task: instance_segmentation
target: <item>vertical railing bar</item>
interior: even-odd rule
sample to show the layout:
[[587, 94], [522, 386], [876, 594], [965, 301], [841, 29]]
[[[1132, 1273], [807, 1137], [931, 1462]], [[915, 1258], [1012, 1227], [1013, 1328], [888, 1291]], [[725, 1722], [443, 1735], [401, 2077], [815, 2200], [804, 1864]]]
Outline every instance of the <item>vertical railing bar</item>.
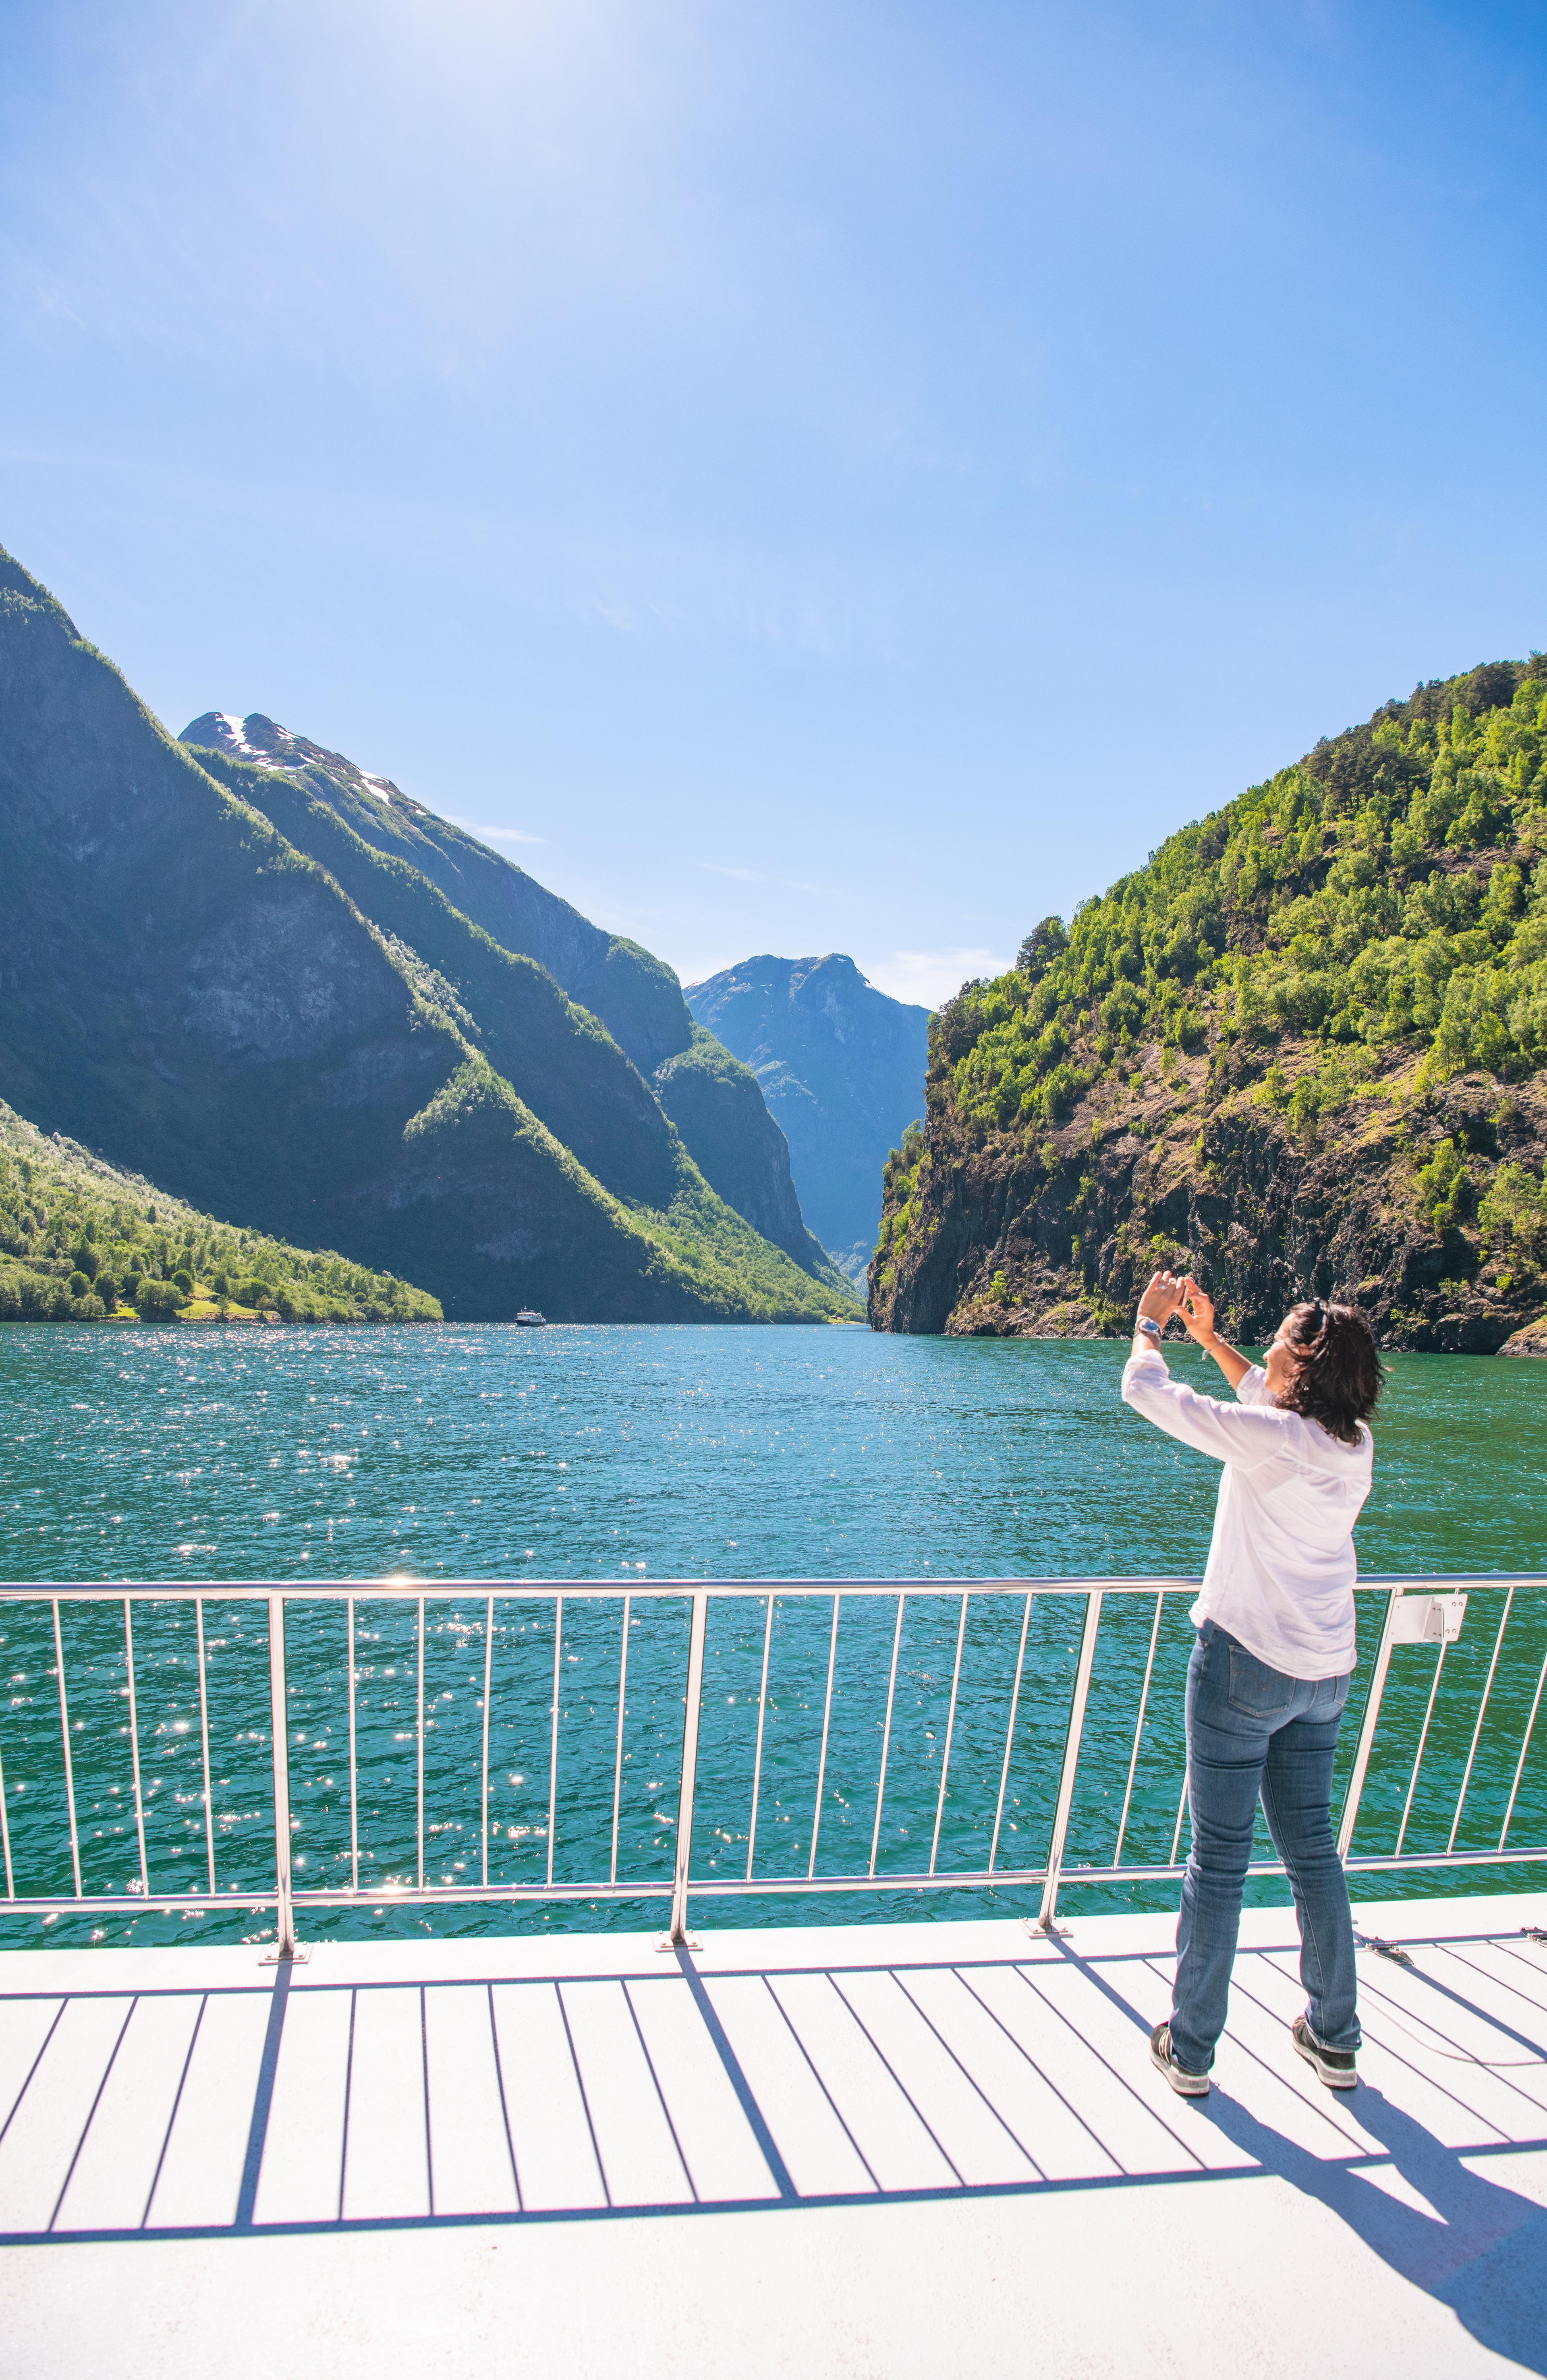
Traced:
[[964, 1590], [960, 1598], [960, 1612], [940, 1780], [928, 1874], [932, 1877], [935, 1872], [938, 1846], [946, 1791], [968, 1600], [968, 1595]]
[[5, 1876], [6, 1897], [8, 1900], [15, 1899], [11, 1850], [6, 1805], [3, 1755], [0, 1753], [0, 1851], [3, 1854]]
[[69, 1723], [58, 1597], [52, 1599], [63, 1745], [63, 1755], [75, 1897], [81, 1898], [82, 1889], [69, 1727]]
[[1026, 1597], [998, 1794], [987, 1870], [991, 1875], [994, 1870], [1014, 1742], [1015, 1730], [1023, 1675], [1024, 1657], [1033, 1596], [1029, 1592]]
[[868, 1875], [873, 1878], [876, 1868], [894, 1707], [895, 1680], [903, 1623], [906, 1593], [899, 1590], [890, 1667], [871, 1848]]
[[207, 1650], [204, 1627], [203, 1596], [195, 1597], [196, 1632], [200, 1699], [202, 1778], [206, 1834], [208, 1888], [212, 1898], [216, 1892], [207, 1690]]
[[140, 1761], [138, 1736], [137, 1703], [130, 1599], [126, 1596], [123, 1602], [126, 1645], [126, 1659], [131, 1750], [131, 1767], [140, 1864], [141, 1896], [148, 1898], [149, 1893]]
[[1188, 1808], [1188, 1767], [1184, 1759], [1184, 1772], [1168, 1864], [1172, 1866], [1176, 1864], [1183, 1822]]
[[1340, 1860], [1348, 1857], [1395, 1641], [1395, 1631], [1404, 1588], [1399, 1583], [1391, 1589], [1340, 1819], [1336, 1847]]
[[1515, 1588], [1512, 1585], [1506, 1591], [1504, 1608], [1473, 1733], [1460, 1791], [1446, 1848], [1447, 1857], [1453, 1850], [1469, 1785], [1469, 1781], [1504, 1637], [1512, 1608]]
[[283, 1593], [272, 1591], [268, 1597], [272, 1739], [272, 1762], [274, 1805], [276, 1894], [276, 1960], [294, 1959], [297, 1952], [293, 1906], [288, 1760], [288, 1726], [285, 1631], [285, 1598]]
[[626, 1592], [623, 1601], [622, 1634], [618, 1693], [618, 1711], [615, 1755], [615, 1779], [613, 1799], [609, 1883], [615, 1886], [621, 1797], [621, 1769], [623, 1752], [631, 1598]]
[[425, 1864], [424, 1761], [425, 1745], [424, 1687], [426, 1618], [426, 1599], [421, 1594], [418, 1599], [417, 1718], [416, 1726], [417, 1754], [417, 1840], [418, 1888], [423, 1890]]
[[1397, 1858], [1401, 1854], [1430, 1725], [1448, 1647], [1448, 1639], [1441, 1638], [1431, 1687], [1393, 1855]]
[[1119, 1866], [1139, 1752], [1154, 1658], [1166, 1592], [1163, 1589], [1157, 1592], [1156, 1609], [1151, 1634], [1131, 1753], [1112, 1865]]
[[762, 1755], [774, 1597], [771, 1593], [766, 1599], [765, 1627], [760, 1683], [758, 1719], [753, 1773], [748, 1852], [745, 1880], [749, 1882], [752, 1878], [761, 1786], [761, 1770]]
[[1545, 1684], [1547, 1684], [1547, 1655], [1544, 1656], [1513, 1780], [1498, 1845], [1500, 1852], [1504, 1850], [1510, 1822]]
[[482, 1701], [481, 1827], [481, 1882], [486, 1888], [488, 1882], [489, 1847], [489, 1805], [490, 1785], [489, 1747], [491, 1717], [493, 1612], [494, 1598], [492, 1593], [486, 1600], [485, 1633], [485, 1652]]
[[546, 1854], [546, 1884], [553, 1884], [554, 1837], [556, 1821], [556, 1787], [561, 1673], [562, 1625], [564, 1597], [561, 1592], [554, 1597], [554, 1646], [550, 1741], [550, 1784]]
[[351, 1891], [359, 1892], [357, 1662], [356, 1643], [356, 1597], [351, 1593], [347, 1599], [347, 1710], [350, 1831]]
[[700, 1716], [708, 1598], [707, 1592], [700, 1590], [692, 1595], [688, 1672], [685, 1697], [684, 1736], [678, 1802], [676, 1851], [670, 1925], [664, 1947], [690, 1948], [687, 1928], [688, 1883], [696, 1782], [696, 1766]]
[[814, 1876], [829, 1742], [830, 1717], [835, 1663], [835, 1653], [842, 1597], [841, 1593], [834, 1593], [819, 1766], [808, 1873], [808, 1878]]
[[1046, 1877], [1037, 1925], [1044, 1932], [1054, 1931], [1056, 1899], [1102, 1603], [1102, 1591], [1094, 1588], [1087, 1593], [1085, 1616], [1049, 1849]]

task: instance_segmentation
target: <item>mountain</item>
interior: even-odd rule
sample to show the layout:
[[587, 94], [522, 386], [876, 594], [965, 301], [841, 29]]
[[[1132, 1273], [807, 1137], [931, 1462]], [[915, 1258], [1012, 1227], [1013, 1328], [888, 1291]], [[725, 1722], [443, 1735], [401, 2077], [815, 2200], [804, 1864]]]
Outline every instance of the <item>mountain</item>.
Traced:
[[1320, 1294], [1358, 1303], [1386, 1346], [1492, 1352], [1543, 1311], [1547, 1291], [1547, 658], [1535, 656], [1425, 684], [1163, 844], [1145, 865], [1063, 921], [1044, 918], [1006, 976], [964, 987], [931, 1026], [927, 1123], [888, 1159], [882, 1238], [869, 1276], [871, 1321], [895, 1330], [1045, 1335], [1127, 1332], [1141, 1282], [1158, 1262], [1184, 1257], [1210, 1287], [1229, 1334], [1261, 1342], [1294, 1298]]
[[393, 1276], [373, 1274], [330, 1251], [312, 1252], [215, 1220], [138, 1176], [112, 1167], [72, 1141], [46, 1137], [0, 1102], [0, 1319], [98, 1320], [111, 1314], [139, 1318], [187, 1310], [197, 1316], [278, 1314], [285, 1321], [439, 1321], [439, 1303]]
[[[725, 1049], [694, 1024], [673, 970], [634, 943], [605, 934], [518, 868], [379, 777], [263, 716], [206, 712], [182, 733], [202, 766], [267, 817], [296, 848], [320, 861], [364, 911], [458, 988], [492, 1034], [486, 1051], [563, 1143], [616, 1194], [659, 1204], [671, 1198], [668, 1118], [707, 1182], [722, 1199], [808, 1272], [835, 1287], [823, 1250], [804, 1223], [783, 1137], [771, 1122], [757, 1085]], [[615, 1050], [572, 1046], [538, 1027], [531, 1004], [552, 1007], [554, 984], [602, 1023], [650, 1087], [634, 1078], [626, 1123], [599, 1099], [598, 1069], [619, 1089]], [[533, 961], [550, 981], [500, 965], [489, 943], [506, 955]], [[639, 1163], [641, 1131], [653, 1149], [653, 1162]], [[543, 1053], [554, 1061], [540, 1079]]]
[[504, 947], [537, 960], [572, 1000], [597, 1015], [642, 1075], [689, 1046], [692, 1022], [673, 970], [628, 939], [608, 935], [521, 869], [402, 793], [389, 779], [369, 773], [343, 756], [293, 734], [261, 713], [238, 716], [211, 711], [189, 723], [180, 740], [296, 779], [359, 838], [381, 854], [403, 860], [433, 883], [457, 910]]
[[886, 1154], [922, 1109], [929, 1010], [894, 1001], [870, 985], [848, 957], [836, 953], [791, 961], [764, 954], [689, 987], [685, 997], [694, 1016], [753, 1072], [789, 1146], [791, 1168], [805, 1219], [839, 1266], [855, 1280], [862, 1279], [874, 1246], [881, 1210], [881, 1174]]
[[[531, 958], [503, 949], [415, 867], [366, 843], [298, 776], [174, 743], [54, 601], [7, 555], [0, 559], [0, 1097], [47, 1133], [61, 1133], [212, 1214], [299, 1246], [331, 1245], [355, 1264], [418, 1281], [457, 1319], [504, 1319], [528, 1303], [568, 1319], [817, 1319], [850, 1310], [836, 1286], [764, 1239], [714, 1193], [638, 1070], [606, 1028]], [[325, 864], [275, 821], [314, 841]]]

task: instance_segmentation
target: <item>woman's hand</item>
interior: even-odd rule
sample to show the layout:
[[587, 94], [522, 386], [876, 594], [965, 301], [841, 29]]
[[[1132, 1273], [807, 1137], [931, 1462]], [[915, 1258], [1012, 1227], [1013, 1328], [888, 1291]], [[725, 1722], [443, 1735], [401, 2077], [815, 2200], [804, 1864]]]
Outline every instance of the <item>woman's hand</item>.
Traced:
[[1183, 1284], [1183, 1297], [1178, 1308], [1179, 1315], [1189, 1336], [1200, 1345], [1208, 1346], [1214, 1337], [1214, 1308], [1212, 1301], [1192, 1277], [1188, 1275]]
[[1160, 1270], [1153, 1275], [1139, 1302], [1138, 1318], [1152, 1319], [1163, 1329], [1167, 1321], [1181, 1309], [1186, 1291], [1186, 1281], [1167, 1270]]

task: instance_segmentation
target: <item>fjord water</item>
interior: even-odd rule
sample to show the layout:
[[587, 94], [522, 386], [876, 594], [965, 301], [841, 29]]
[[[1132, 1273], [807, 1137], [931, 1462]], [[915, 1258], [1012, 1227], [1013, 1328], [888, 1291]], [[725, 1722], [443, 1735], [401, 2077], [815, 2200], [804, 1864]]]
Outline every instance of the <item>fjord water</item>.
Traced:
[[[6, 1577], [22, 1582], [414, 1577], [426, 1585], [426, 1880], [476, 1876], [486, 1596], [440, 1582], [505, 1581], [491, 1658], [491, 1880], [540, 1881], [548, 1857], [547, 1755], [555, 1648], [561, 1659], [561, 1775], [551, 1852], [556, 1881], [606, 1874], [619, 1721], [620, 1588], [664, 1579], [874, 1579], [917, 1581], [900, 1636], [883, 1823], [876, 1828], [876, 1778], [896, 1603], [847, 1603], [834, 1658], [829, 1603], [779, 1602], [771, 1632], [756, 1872], [799, 1879], [809, 1864], [822, 1711], [831, 1693], [831, 1751], [822, 1784], [818, 1877], [864, 1866], [874, 1836], [879, 1874], [922, 1866], [940, 1807], [939, 1867], [981, 1866], [1004, 1782], [1000, 1863], [1013, 1876], [996, 1894], [703, 1904], [704, 1922], [1020, 1908], [1012, 1871], [1041, 1856], [1077, 1645], [1079, 1606], [1055, 1598], [976, 1597], [964, 1628], [953, 1580], [1196, 1573], [1207, 1547], [1217, 1471], [1121, 1407], [1118, 1343], [909, 1340], [844, 1329], [435, 1327], [279, 1330], [13, 1327], [0, 1334], [0, 1507]], [[1358, 1535], [1364, 1571], [1528, 1572], [1541, 1564], [1543, 1373], [1529, 1362], [1397, 1356], [1379, 1425], [1375, 1491]], [[135, 1607], [137, 1706], [152, 1891], [199, 1888], [206, 1858], [191, 1615], [175, 1604]], [[362, 1606], [356, 1637], [359, 1877], [369, 1889], [414, 1872], [418, 1601]], [[63, 1609], [85, 1888], [116, 1891], [137, 1876], [121, 1609]], [[663, 1882], [671, 1873], [687, 1602], [638, 1599], [631, 1608], [617, 1851], [619, 1876]], [[263, 1881], [267, 1690], [264, 1609], [210, 1597], [205, 1606], [216, 1851], [222, 1891]], [[0, 1614], [10, 1687], [0, 1739], [18, 1892], [69, 1888], [51, 1617], [35, 1605]], [[298, 1885], [349, 1879], [345, 1620], [321, 1603], [291, 1608], [290, 1662]], [[694, 1868], [706, 1876], [744, 1870], [766, 1604], [713, 1606]], [[1154, 1609], [1108, 1603], [1070, 1841], [1070, 1861], [1110, 1859]], [[1478, 1593], [1445, 1670], [1407, 1835], [1408, 1849], [1443, 1848], [1504, 1598]], [[1547, 1633], [1537, 1591], [1517, 1595], [1458, 1841], [1496, 1838]], [[1133, 1783], [1126, 1855], [1168, 1856], [1180, 1777], [1180, 1680], [1191, 1634], [1177, 1594], [1157, 1637], [1149, 1722]], [[1394, 1660], [1390, 1755], [1372, 1773], [1357, 1849], [1389, 1850], [1434, 1670], [1431, 1651], [1413, 1647]], [[594, 1910], [446, 1909], [411, 1922], [476, 1931], [529, 1923], [651, 1923], [641, 1901]], [[1547, 1835], [1547, 1742], [1521, 1777], [1512, 1841]], [[92, 1935], [148, 1940], [191, 1930], [129, 1903]], [[556, 1649], [551, 1609], [518, 1593], [533, 1579], [573, 1582]], [[311, 1932], [406, 1922], [390, 1912], [309, 1912]], [[1022, 1624], [1026, 1674], [1008, 1771], [1003, 1749]], [[1205, 1386], [1203, 1361], [1183, 1346], [1173, 1367]], [[953, 1729], [949, 1791], [936, 1802], [946, 1728]], [[37, 1938], [37, 1920], [15, 1920], [6, 1938]], [[222, 1930], [262, 1930], [234, 1910]]]

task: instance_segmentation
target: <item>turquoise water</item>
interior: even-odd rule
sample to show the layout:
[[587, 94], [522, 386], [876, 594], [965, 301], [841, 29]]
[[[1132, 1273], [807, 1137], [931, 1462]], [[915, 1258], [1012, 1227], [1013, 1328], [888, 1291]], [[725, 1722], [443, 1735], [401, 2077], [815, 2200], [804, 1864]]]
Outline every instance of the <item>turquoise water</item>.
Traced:
[[[839, 1329], [505, 1328], [196, 1331], [13, 1326], [0, 1332], [0, 1523], [10, 1580], [383, 1578], [642, 1584], [665, 1578], [884, 1578], [943, 1587], [907, 1602], [878, 1869], [922, 1865], [933, 1821], [961, 1607], [952, 1579], [1195, 1572], [1205, 1557], [1217, 1471], [1128, 1415], [1116, 1396], [1124, 1349], [1113, 1343], [905, 1340]], [[1524, 1571], [1540, 1564], [1544, 1368], [1469, 1358], [1395, 1358], [1359, 1550], [1365, 1571]], [[535, 1881], [547, 1860], [547, 1742], [554, 1651], [551, 1610], [515, 1596], [496, 1607], [491, 1734], [492, 1877]], [[138, 1608], [136, 1670], [152, 1890], [198, 1888], [205, 1859], [190, 1617], [172, 1604]], [[414, 1863], [416, 1607], [378, 1602], [360, 1611], [358, 1640], [361, 1882], [408, 1875]], [[578, 1594], [567, 1602], [561, 1655], [562, 1777], [553, 1844], [555, 1879], [605, 1873], [618, 1712], [619, 1605]], [[475, 1861], [485, 1597], [467, 1592], [426, 1606], [427, 1875], [458, 1880]], [[758, 1872], [801, 1877], [809, 1863], [832, 1605], [776, 1606], [759, 1812]], [[618, 1874], [642, 1881], [670, 1875], [687, 1604], [637, 1602], [631, 1628]], [[220, 1885], [256, 1886], [263, 1875], [266, 1645], [262, 1610], [212, 1599], [206, 1612]], [[120, 1890], [139, 1864], [127, 1785], [122, 1611], [65, 1610], [86, 1888]], [[10, 1699], [0, 1730], [18, 1891], [68, 1887], [51, 1621], [34, 1606], [3, 1617]], [[290, 1637], [298, 1883], [347, 1880], [349, 1823], [340, 1783], [347, 1673], [343, 1617], [313, 1604], [293, 1612]], [[981, 1864], [993, 1818], [1024, 1598], [970, 1602], [938, 1854], [943, 1870]], [[713, 1606], [695, 1870], [738, 1874], [745, 1864], [765, 1606]], [[869, 1857], [895, 1602], [844, 1607], [816, 1873], [843, 1873]], [[1078, 1632], [1078, 1606], [1033, 1605], [1000, 1862], [1034, 1866], [1044, 1841]], [[1153, 1607], [1107, 1607], [1069, 1856], [1110, 1857]], [[1503, 1603], [1478, 1594], [1445, 1669], [1408, 1834], [1409, 1849], [1443, 1848]], [[1547, 1634], [1547, 1609], [1537, 1593], [1518, 1596], [1480, 1742], [1461, 1842], [1495, 1840]], [[1179, 1685], [1189, 1637], [1181, 1596], [1167, 1606], [1129, 1827], [1129, 1856], [1167, 1856], [1180, 1778]], [[1434, 1662], [1417, 1647], [1395, 1656], [1390, 1709], [1356, 1848], [1390, 1849]], [[704, 1904], [704, 1922], [1019, 1907], [1013, 1885], [999, 1894]], [[582, 1923], [577, 1907], [310, 1915], [309, 1929]], [[1547, 1723], [1522, 1779], [1512, 1841], [1547, 1836]], [[190, 1926], [129, 1909], [88, 1931], [144, 1940]], [[584, 1921], [639, 1925], [657, 1913], [632, 1901]], [[1183, 1348], [1175, 1366], [1203, 1382], [1202, 1361]], [[231, 1912], [199, 1926], [262, 1930]], [[14, 1920], [7, 1938], [37, 1938], [38, 1920]]]

